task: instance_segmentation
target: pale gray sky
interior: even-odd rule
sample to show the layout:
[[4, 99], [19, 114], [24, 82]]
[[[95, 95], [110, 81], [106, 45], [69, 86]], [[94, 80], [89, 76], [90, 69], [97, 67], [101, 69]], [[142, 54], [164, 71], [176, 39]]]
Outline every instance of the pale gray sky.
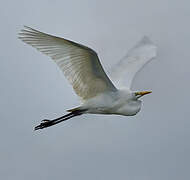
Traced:
[[[35, 179], [44, 180], [60, 179], [75, 180], [127, 180], [170, 180], [189, 179], [190, 155], [190, 146], [189, 141], [190, 135], [189, 104], [190, 46], [190, 27], [189, 23], [190, 11], [190, 3], [186, 0], [177, 1], [163, 0], [140, 0], [110, 1], [106, 0], [86, 1], [69, 1], [47, 0], [20, 1], [1, 0], [0, 13], [1, 26], [0, 31], [1, 62], [0, 69], [0, 92], [1, 96], [0, 107], [1, 124], [0, 129], [0, 179], [7, 180], [31, 180]], [[68, 109], [78, 105], [78, 99], [56, 64], [46, 57], [17, 39], [17, 34], [24, 24], [45, 32], [67, 38], [91, 47], [97, 51], [106, 70], [116, 62], [140, 39], [146, 34], [158, 45], [158, 58], [143, 69], [135, 80], [133, 90], [153, 90], [152, 94], [143, 98], [143, 106], [141, 112], [134, 117], [114, 116], [88, 115], [77, 117], [53, 127], [40, 131], [34, 132], [32, 128], [45, 118], [54, 118], [62, 115]]]

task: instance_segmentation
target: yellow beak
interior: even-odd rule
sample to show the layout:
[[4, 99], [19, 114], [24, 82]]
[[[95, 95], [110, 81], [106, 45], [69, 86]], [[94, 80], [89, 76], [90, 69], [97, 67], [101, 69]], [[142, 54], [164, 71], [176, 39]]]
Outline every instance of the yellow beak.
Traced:
[[136, 92], [135, 95], [138, 96], [142, 97], [143, 96], [147, 94], [149, 94], [153, 92], [151, 91], [144, 91], [140, 92]]

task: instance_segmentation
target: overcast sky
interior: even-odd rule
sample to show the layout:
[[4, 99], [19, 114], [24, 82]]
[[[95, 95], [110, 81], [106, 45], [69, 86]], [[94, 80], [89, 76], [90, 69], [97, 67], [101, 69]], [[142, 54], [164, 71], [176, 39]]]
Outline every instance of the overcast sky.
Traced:
[[[71, 180], [158, 180], [170, 180], [189, 179], [190, 155], [190, 146], [189, 142], [190, 134], [190, 121], [188, 112], [190, 107], [189, 97], [190, 81], [190, 26], [189, 22], [190, 12], [190, 4], [188, 0], [140, 0], [111, 1], [113, 0], [80, 1], [36, 0], [29, 1], [21, 0], [17, 1], [1, 0], [0, 13], [0, 45], [1, 49], [0, 56], [1, 63], [0, 68], [0, 161], [0, 180], [31, 180], [35, 179], [44, 180], [60, 179]], [[104, 67], [107, 70], [123, 56], [127, 53], [129, 49], [145, 35], [149, 36], [158, 47], [158, 57], [144, 68], [138, 75], [133, 85], [133, 90], [152, 90], [153, 94], [143, 97], [143, 106], [140, 113], [132, 117], [117, 116], [87, 115], [77, 117], [53, 127], [34, 132], [33, 128], [44, 118], [55, 118], [64, 114], [66, 110], [77, 106], [79, 102], [71, 87], [54, 62], [34, 49], [17, 39], [17, 34], [24, 24], [47, 33], [64, 37], [88, 46], [97, 51]]]

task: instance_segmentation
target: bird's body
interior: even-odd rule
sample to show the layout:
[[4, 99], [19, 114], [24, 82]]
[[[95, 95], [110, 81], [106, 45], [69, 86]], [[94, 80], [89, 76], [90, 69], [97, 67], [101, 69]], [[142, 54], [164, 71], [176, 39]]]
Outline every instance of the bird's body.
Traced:
[[156, 47], [146, 36], [132, 49], [128, 53], [112, 70], [110, 74], [111, 80], [105, 72], [99, 60], [97, 53], [93, 50], [85, 46], [66, 39], [53, 36], [28, 27], [25, 27], [19, 34], [19, 38], [28, 44], [34, 47], [41, 52], [49, 56], [53, 59], [63, 72], [65, 76], [73, 87], [74, 90], [81, 99], [81, 104], [79, 107], [69, 110], [69, 113], [59, 118], [52, 120], [43, 120], [41, 124], [35, 128], [35, 130], [45, 128], [79, 115], [87, 113], [88, 114], [114, 114], [128, 116], [132, 116], [138, 113], [141, 108], [141, 102], [139, 98], [147, 94], [151, 93], [151, 91], [147, 91], [137, 92], [130, 89], [134, 76], [142, 67], [156, 56]]
[[127, 116], [131, 116], [136, 114], [140, 111], [141, 105], [141, 101], [136, 99], [132, 92], [129, 90], [125, 89], [121, 90], [119, 89], [117, 90], [112, 92], [108, 92], [102, 93], [94, 97], [84, 101], [80, 107], [79, 109], [87, 109], [86, 113], [97, 114], [114, 114]]

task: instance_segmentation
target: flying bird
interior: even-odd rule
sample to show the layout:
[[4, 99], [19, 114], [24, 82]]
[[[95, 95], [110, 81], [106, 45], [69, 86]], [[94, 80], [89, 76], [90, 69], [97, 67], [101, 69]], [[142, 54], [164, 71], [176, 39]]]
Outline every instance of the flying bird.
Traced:
[[19, 39], [32, 46], [55, 61], [64, 74], [66, 78], [72, 86], [75, 92], [81, 98], [81, 106], [67, 110], [69, 113], [61, 117], [51, 120], [46, 119], [41, 121], [40, 125], [36, 126], [35, 130], [46, 128], [79, 115], [86, 114], [113, 114], [127, 116], [132, 116], [137, 114], [141, 108], [141, 102], [140, 98], [145, 95], [151, 93], [151, 91], [131, 91], [131, 84], [137, 72], [146, 64], [156, 57], [157, 50], [156, 46], [152, 43], [148, 37], [144, 37], [129, 51], [127, 55], [116, 64], [109, 73], [109, 77], [105, 72], [101, 64], [97, 54], [94, 50], [88, 47], [66, 39], [50, 35], [39, 31], [26, 26], [19, 32]]

